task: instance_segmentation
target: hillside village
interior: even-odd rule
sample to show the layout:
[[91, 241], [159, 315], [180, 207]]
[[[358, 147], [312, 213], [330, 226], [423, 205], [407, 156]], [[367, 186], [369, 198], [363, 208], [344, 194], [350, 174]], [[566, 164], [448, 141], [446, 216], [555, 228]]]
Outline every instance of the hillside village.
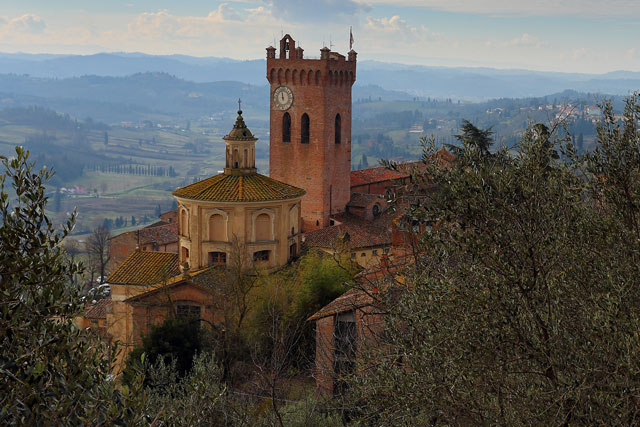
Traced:
[[[2, 161], [0, 216], [0, 425], [257, 425], [262, 426], [467, 425], [635, 425], [640, 411], [640, 337], [636, 330], [640, 319], [640, 93], [611, 100], [572, 99], [571, 93], [521, 100], [503, 98], [470, 105], [450, 97], [401, 99], [382, 106], [382, 97], [353, 97], [360, 67], [350, 28], [349, 51], [343, 54], [324, 45], [315, 57], [288, 33], [266, 48], [265, 74], [268, 92], [237, 84], [238, 99], [218, 111], [189, 121], [154, 112], [156, 120], [132, 118], [110, 126], [90, 118], [80, 121], [41, 107], [6, 108], [0, 114], [13, 119], [0, 131], [19, 139], [36, 116], [51, 126], [24, 137], [26, 145], [43, 150], [34, 156], [18, 144]], [[70, 209], [73, 202], [101, 210], [93, 232], [72, 235], [81, 209]], [[188, 102], [216, 103], [194, 85], [182, 82]], [[47, 159], [62, 167], [61, 180], [45, 166]], [[79, 243], [85, 246], [91, 265], [83, 270]], [[143, 163], [133, 155], [144, 152], [159, 163]], [[73, 168], [72, 155], [82, 156], [82, 167]], [[152, 73], [163, 82], [175, 80], [164, 73]], [[102, 83], [103, 77], [89, 76], [78, 80]], [[249, 111], [242, 93], [253, 99]]]
[[[125, 350], [120, 357], [120, 370], [128, 351], [142, 344], [142, 338], [169, 316], [194, 316], [215, 324], [223, 316], [218, 298], [225, 298], [198, 282], [201, 276], [211, 280], [211, 271], [236, 268], [232, 260], [241, 256], [240, 265], [248, 271], [276, 272], [309, 251], [318, 250], [330, 257], [346, 256], [347, 261], [358, 269], [361, 280], [385, 270], [391, 274], [410, 260], [411, 246], [397, 220], [402, 219], [407, 202], [402, 192], [420, 166], [419, 162], [398, 165], [396, 170], [380, 167], [351, 171], [350, 146], [351, 85], [355, 82], [356, 53], [351, 50], [347, 58], [323, 47], [320, 60], [306, 60], [289, 35], [281, 40], [278, 58], [274, 47], [267, 48], [269, 77], [272, 88], [270, 178], [257, 174], [255, 166], [255, 139], [239, 109], [236, 121], [225, 139], [226, 165], [223, 173], [176, 190], [177, 210], [161, 214], [159, 222], [111, 237], [109, 243], [111, 273], [106, 280], [111, 295], [89, 303], [80, 324], [97, 327], [102, 336], [121, 343]], [[308, 319], [319, 324], [316, 334], [316, 354], [329, 354], [333, 345], [326, 342], [335, 332], [325, 325], [347, 315], [362, 329], [360, 313], [347, 306], [337, 310], [330, 304]], [[332, 395], [337, 372], [331, 373], [336, 355], [317, 358], [318, 388]], [[439, 160], [448, 164], [454, 158], [443, 150]], [[325, 99], [326, 104], [317, 105], [319, 99]]]

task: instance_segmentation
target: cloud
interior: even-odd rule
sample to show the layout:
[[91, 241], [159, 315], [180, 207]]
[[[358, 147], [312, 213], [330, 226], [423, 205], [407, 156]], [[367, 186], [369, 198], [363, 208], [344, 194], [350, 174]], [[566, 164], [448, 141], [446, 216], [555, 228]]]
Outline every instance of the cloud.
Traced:
[[46, 27], [46, 25], [43, 19], [36, 15], [30, 14], [25, 14], [23, 15], [12, 19], [6, 23], [6, 28], [7, 32], [15, 32], [27, 34], [41, 34]]
[[609, 16], [640, 17], [640, 2], [633, 0], [564, 0], [560, 3], [556, 0], [485, 0], [481, 1], [475, 0], [366, 0], [368, 4], [381, 4], [393, 6], [404, 6], [421, 7], [452, 12], [487, 14], [508, 14], [550, 16]]
[[266, 3], [271, 5], [272, 14], [275, 18], [288, 19], [296, 21], [314, 21], [330, 19], [347, 20], [357, 15], [362, 12], [366, 12], [371, 9], [367, 4], [357, 2], [353, 0], [266, 0]]
[[523, 33], [522, 36], [513, 39], [504, 43], [505, 46], [514, 47], [532, 47], [539, 48], [545, 45], [540, 39], [527, 33]]
[[171, 14], [165, 10], [161, 10], [157, 12], [145, 12], [139, 15], [129, 26], [129, 32], [138, 36], [150, 39], [174, 37], [181, 38], [196, 38], [219, 33], [220, 24], [227, 23], [233, 21], [238, 22], [243, 21], [243, 17], [234, 9], [226, 3], [222, 3], [216, 10], [203, 17], [193, 16], [180, 16]]
[[366, 18], [367, 22], [363, 28], [371, 37], [392, 37], [392, 41], [400, 39], [413, 44], [427, 42], [441, 41], [443, 38], [441, 34], [430, 31], [427, 27], [423, 26], [416, 27], [408, 25], [406, 21], [402, 19], [397, 14], [389, 18], [384, 17], [379, 19], [371, 17]]

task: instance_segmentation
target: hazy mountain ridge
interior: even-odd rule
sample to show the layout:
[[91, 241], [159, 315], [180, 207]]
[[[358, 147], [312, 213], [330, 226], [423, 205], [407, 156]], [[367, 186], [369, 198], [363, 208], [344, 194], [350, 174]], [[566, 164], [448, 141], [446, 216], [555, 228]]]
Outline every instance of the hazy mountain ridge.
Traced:
[[[166, 121], [196, 118], [222, 112], [235, 115], [237, 97], [243, 98], [243, 106], [250, 116], [257, 115], [266, 120], [268, 113], [268, 86], [264, 83], [260, 85], [253, 85], [237, 81], [221, 81], [201, 83], [185, 80], [163, 72], [145, 72], [122, 77], [88, 75], [63, 79], [35, 77], [12, 74], [6, 75], [0, 74], [0, 108], [33, 105], [40, 105], [81, 118], [88, 117], [109, 123], [124, 121], [139, 121], [155, 118]], [[359, 85], [354, 90], [354, 100], [365, 98], [392, 100], [410, 100], [411, 96], [402, 92], [387, 91], [377, 86]]]
[[[462, 99], [475, 101], [504, 97], [535, 97], [570, 89], [586, 92], [622, 95], [640, 88], [640, 72], [618, 71], [602, 74], [548, 72], [527, 70], [459, 67], [432, 67], [365, 60], [358, 63], [357, 86], [376, 85], [387, 90], [406, 92], [414, 96]], [[102, 53], [93, 55], [5, 54], [0, 53], [0, 70], [6, 74], [30, 75], [35, 77], [64, 79], [88, 75], [122, 77], [144, 72], [164, 72], [182, 79], [198, 83], [224, 81], [236, 81], [259, 86], [265, 86], [265, 60], [261, 59], [241, 61], [227, 58], [205, 57], [194, 57], [183, 55], [149, 55], [141, 53]]]

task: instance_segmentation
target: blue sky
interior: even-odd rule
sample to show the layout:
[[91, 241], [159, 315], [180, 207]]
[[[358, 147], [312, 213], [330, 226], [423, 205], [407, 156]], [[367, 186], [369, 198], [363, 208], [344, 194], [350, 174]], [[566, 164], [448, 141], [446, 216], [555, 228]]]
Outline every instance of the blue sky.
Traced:
[[307, 55], [317, 55], [318, 49], [331, 40], [335, 50], [346, 52], [348, 48], [348, 28], [352, 25], [359, 58], [424, 65], [465, 66], [486, 66], [500, 68], [521, 68], [550, 71], [601, 73], [616, 70], [640, 71], [640, 0], [483, 0], [258, 0], [254, 1], [152, 0], [99, 1], [89, 0], [0, 0], [0, 51], [11, 52], [88, 54], [107, 51], [135, 51], [156, 54], [183, 54], [199, 56], [224, 56], [239, 59], [264, 58], [264, 48], [285, 31], [301, 42]]

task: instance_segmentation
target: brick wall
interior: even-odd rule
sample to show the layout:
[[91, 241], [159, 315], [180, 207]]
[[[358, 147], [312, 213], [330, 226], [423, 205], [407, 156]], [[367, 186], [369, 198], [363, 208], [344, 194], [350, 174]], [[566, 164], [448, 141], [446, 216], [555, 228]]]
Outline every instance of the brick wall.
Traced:
[[333, 364], [334, 360], [333, 336], [334, 330], [334, 316], [329, 316], [317, 320], [315, 323], [316, 331], [316, 360], [314, 373], [318, 390], [326, 394], [333, 394], [334, 372]]
[[137, 245], [137, 231], [129, 231], [131, 232], [126, 232], [113, 237], [109, 241], [110, 258], [109, 263], [109, 271], [113, 272], [127, 257], [130, 254], [134, 251]]

